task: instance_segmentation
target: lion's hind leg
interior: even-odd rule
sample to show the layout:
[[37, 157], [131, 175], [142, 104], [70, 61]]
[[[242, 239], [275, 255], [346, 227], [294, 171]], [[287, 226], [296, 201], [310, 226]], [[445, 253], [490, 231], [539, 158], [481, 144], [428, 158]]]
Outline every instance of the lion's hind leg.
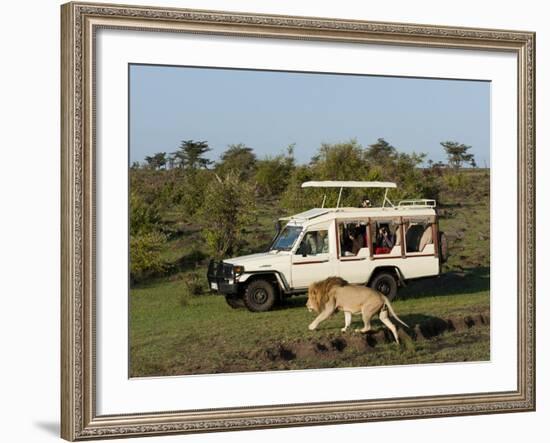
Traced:
[[369, 308], [369, 307], [365, 305], [361, 307], [362, 320], [363, 318], [364, 327], [361, 329], [356, 329], [357, 332], [365, 333], [369, 331], [370, 331], [371, 327], [370, 321], [373, 314]]
[[386, 309], [382, 309], [380, 313], [379, 314], [379, 318], [382, 323], [391, 331], [397, 343], [399, 344], [399, 340], [396, 328], [389, 318], [388, 312]]

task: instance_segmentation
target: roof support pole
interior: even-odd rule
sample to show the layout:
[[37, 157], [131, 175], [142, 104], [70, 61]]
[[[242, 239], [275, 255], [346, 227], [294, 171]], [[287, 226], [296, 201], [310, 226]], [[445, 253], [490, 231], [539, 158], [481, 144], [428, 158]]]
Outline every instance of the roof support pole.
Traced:
[[340, 187], [340, 188], [337, 204], [336, 208], [339, 208], [340, 200], [341, 202], [341, 197], [343, 189], [343, 187]]
[[386, 187], [384, 195], [384, 199], [382, 207], [383, 208], [385, 207], [386, 201], [392, 207], [394, 207], [393, 203], [387, 198], [387, 196], [389, 189], [387, 188]]
[[321, 208], [325, 208], [324, 207], [326, 200], [326, 193], [323, 198], [323, 199], [322, 203]]

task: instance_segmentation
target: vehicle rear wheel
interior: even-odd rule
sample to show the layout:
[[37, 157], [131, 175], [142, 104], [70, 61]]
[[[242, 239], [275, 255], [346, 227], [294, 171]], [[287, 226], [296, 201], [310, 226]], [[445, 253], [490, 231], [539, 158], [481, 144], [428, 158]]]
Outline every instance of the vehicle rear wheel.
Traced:
[[275, 304], [276, 298], [275, 290], [272, 284], [264, 280], [259, 279], [251, 282], [246, 288], [243, 299], [244, 304], [251, 312], [264, 312], [270, 310], [273, 306]]
[[244, 303], [242, 298], [235, 295], [227, 295], [226, 294], [225, 299], [227, 303], [231, 308], [235, 309], [244, 307]]
[[397, 293], [397, 282], [395, 276], [388, 272], [381, 272], [374, 277], [369, 286], [379, 292], [386, 296], [390, 301], [394, 299]]

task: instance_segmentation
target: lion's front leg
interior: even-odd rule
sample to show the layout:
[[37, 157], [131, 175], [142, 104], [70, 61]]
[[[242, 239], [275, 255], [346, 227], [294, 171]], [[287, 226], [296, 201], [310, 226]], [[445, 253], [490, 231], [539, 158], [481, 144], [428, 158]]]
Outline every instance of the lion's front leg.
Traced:
[[346, 311], [344, 312], [345, 318], [345, 325], [341, 330], [342, 332], [346, 332], [351, 323], [352, 317], [352, 313], [348, 311]]
[[329, 305], [325, 306], [324, 310], [318, 315], [308, 327], [311, 331], [315, 330], [320, 323], [325, 320], [331, 316], [335, 309], [334, 304]]

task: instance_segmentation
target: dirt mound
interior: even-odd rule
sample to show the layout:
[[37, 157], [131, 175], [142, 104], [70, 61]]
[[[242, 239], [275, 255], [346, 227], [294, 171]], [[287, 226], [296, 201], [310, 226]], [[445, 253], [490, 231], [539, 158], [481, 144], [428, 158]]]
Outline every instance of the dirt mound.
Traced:
[[272, 361], [281, 360], [288, 361], [292, 360], [296, 358], [296, 354], [293, 349], [282, 344], [280, 344], [274, 349], [267, 349], [265, 353], [267, 358]]
[[[373, 352], [378, 345], [394, 343], [394, 339], [391, 333], [386, 327], [365, 334], [357, 333], [348, 333], [316, 340], [312, 338], [308, 340], [280, 343], [265, 350], [264, 355], [270, 362], [289, 362], [297, 359], [299, 360], [315, 358], [334, 358], [347, 351]], [[490, 325], [490, 313], [481, 313], [474, 316], [455, 317], [444, 319], [433, 317], [427, 317], [421, 321], [417, 322], [410, 328], [398, 327], [398, 334], [401, 342], [429, 340], [447, 332], [460, 332], [475, 327]]]

